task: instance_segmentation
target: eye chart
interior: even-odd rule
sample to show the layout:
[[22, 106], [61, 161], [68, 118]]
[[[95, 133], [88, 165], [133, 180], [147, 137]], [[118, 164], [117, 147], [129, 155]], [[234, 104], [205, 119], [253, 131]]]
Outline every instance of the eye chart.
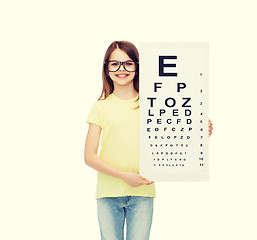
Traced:
[[140, 174], [148, 179], [156, 181], [208, 181], [208, 43], [140, 43], [139, 47], [140, 59], [140, 169]]

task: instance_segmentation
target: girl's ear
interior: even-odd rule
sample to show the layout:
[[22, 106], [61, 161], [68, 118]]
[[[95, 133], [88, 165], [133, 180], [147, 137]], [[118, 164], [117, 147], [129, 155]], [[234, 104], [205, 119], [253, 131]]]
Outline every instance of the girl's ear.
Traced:
[[136, 73], [138, 76], [139, 72], [139, 65], [137, 65], [136, 69]]
[[109, 72], [106, 66], [107, 65], [104, 66], [106, 75], [109, 76]]

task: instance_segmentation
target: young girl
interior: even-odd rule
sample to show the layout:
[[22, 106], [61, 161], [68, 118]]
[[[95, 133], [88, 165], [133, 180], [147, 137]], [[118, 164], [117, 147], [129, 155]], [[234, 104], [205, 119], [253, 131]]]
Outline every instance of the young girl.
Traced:
[[[126, 236], [126, 240], [145, 240], [149, 239], [153, 212], [153, 200], [156, 195], [154, 183], [139, 175], [139, 107], [138, 103], [139, 97], [139, 74], [138, 67], [139, 55], [137, 49], [132, 43], [125, 41], [115, 41], [110, 45], [105, 54], [102, 74], [103, 80], [103, 87], [101, 96], [91, 109], [87, 121], [89, 125], [85, 146], [85, 160], [86, 164], [98, 171], [97, 186], [96, 194], [98, 217], [102, 240], [120, 240], [124, 239], [124, 223], [126, 218], [126, 225], [127, 229]], [[97, 153], [102, 129], [101, 151], [99, 157]]]

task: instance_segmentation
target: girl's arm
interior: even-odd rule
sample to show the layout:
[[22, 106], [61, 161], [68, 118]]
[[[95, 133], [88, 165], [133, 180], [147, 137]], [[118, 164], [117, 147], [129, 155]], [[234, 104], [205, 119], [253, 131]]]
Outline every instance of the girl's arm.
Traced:
[[150, 181], [136, 173], [132, 172], [126, 172], [119, 170], [116, 168], [112, 166], [105, 161], [99, 157], [97, 156], [97, 152], [100, 140], [101, 131], [101, 127], [97, 125], [93, 124], [89, 124], [89, 127], [86, 139], [85, 146], [84, 155], [85, 163], [89, 166], [98, 171], [111, 176], [119, 178], [126, 182], [133, 187], [137, 187], [143, 185], [148, 185], [153, 183], [154, 182]]

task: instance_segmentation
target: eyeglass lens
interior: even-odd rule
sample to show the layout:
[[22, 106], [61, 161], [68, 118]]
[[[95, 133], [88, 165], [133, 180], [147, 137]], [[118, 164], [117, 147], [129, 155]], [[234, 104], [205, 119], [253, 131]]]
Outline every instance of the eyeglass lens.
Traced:
[[123, 64], [124, 69], [129, 72], [132, 72], [136, 70], [136, 63], [132, 61], [128, 61], [121, 63], [123, 62], [115, 61], [109, 61], [107, 67], [108, 65], [108, 70], [114, 72], [118, 70], [121, 64]]

